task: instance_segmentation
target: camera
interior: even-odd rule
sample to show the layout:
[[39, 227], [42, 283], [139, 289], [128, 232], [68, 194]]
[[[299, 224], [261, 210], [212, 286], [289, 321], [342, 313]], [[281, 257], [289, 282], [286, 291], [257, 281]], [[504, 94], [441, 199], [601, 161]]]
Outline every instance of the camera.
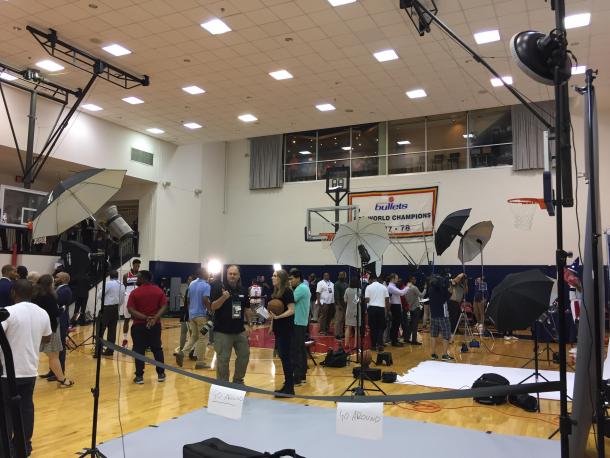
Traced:
[[451, 280], [450, 276], [435, 274], [433, 274], [430, 278], [429, 283], [431, 287], [438, 289], [448, 289], [450, 285]]
[[213, 321], [209, 321], [201, 327], [200, 332], [204, 337], [208, 332], [213, 330], [214, 326], [214, 325]]

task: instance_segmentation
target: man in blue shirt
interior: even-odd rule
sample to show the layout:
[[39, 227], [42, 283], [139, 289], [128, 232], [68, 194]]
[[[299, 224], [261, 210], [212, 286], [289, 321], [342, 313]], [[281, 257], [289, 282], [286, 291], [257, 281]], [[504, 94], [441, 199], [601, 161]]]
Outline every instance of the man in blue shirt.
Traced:
[[0, 279], [0, 307], [6, 307], [12, 305], [13, 303], [11, 296], [11, 292], [13, 287], [13, 281], [17, 279], [18, 277], [15, 267], [11, 264], [7, 264], [2, 267], [1, 272], [2, 276]]
[[210, 286], [207, 280], [209, 277], [206, 269], [202, 268], [198, 270], [198, 278], [192, 281], [188, 287], [188, 298], [189, 322], [190, 336], [188, 341], [182, 349], [176, 355], [176, 362], [178, 366], [182, 367], [184, 358], [184, 354], [188, 354], [195, 347], [194, 355], [198, 358], [194, 369], [207, 369], [211, 367], [205, 361], [206, 354], [208, 343], [208, 333], [202, 334], [200, 331], [203, 326], [207, 324], [209, 320], [210, 302]]
[[301, 385], [306, 381], [307, 365], [307, 350], [305, 346], [308, 324], [311, 294], [309, 286], [303, 282], [302, 272], [295, 268], [290, 270], [289, 277], [290, 285], [293, 289], [295, 303], [294, 322], [291, 360], [292, 358], [295, 385]]

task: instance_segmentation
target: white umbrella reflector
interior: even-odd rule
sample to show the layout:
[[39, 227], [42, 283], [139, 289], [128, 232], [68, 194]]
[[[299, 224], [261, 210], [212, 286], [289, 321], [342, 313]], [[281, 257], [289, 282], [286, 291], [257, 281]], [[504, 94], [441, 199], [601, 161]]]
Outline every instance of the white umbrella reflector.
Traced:
[[345, 224], [341, 224], [331, 244], [331, 248], [339, 265], [347, 265], [358, 268], [362, 267], [358, 247], [360, 245], [364, 245], [370, 256], [370, 262], [381, 261], [383, 255], [390, 243], [390, 240], [385, 225], [381, 223], [373, 221], [367, 218], [360, 218]]
[[482, 221], [471, 226], [464, 234], [460, 241], [458, 256], [462, 263], [470, 261], [480, 254], [482, 250], [490, 240], [494, 227], [492, 221]]

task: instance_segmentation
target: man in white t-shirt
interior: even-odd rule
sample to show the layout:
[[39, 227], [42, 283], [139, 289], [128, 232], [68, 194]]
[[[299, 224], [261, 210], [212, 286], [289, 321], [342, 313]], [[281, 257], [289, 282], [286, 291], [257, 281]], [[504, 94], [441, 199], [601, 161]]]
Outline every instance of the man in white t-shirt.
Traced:
[[335, 299], [334, 294], [334, 284], [330, 280], [330, 276], [328, 272], [323, 273], [323, 279], [317, 283], [316, 292], [316, 303], [319, 307], [319, 335], [326, 336], [334, 314], [334, 303]]
[[371, 273], [369, 277], [369, 284], [365, 290], [365, 301], [367, 305], [368, 323], [370, 328], [371, 338], [371, 347], [379, 351], [384, 351], [384, 342], [383, 335], [386, 323], [385, 316], [390, 307], [389, 302], [389, 295], [387, 287], [380, 282], [375, 273]]
[[[40, 344], [50, 340], [52, 332], [49, 316], [42, 308], [31, 302], [33, 286], [29, 281], [20, 279], [14, 282], [12, 293], [14, 305], [5, 308], [11, 315], [1, 323], [12, 351], [17, 389], [20, 398], [20, 408], [22, 415], [26, 452], [26, 456], [31, 455], [31, 442], [34, 425], [34, 415], [33, 392], [38, 372]], [[4, 397], [4, 406], [9, 406], [8, 395], [9, 388], [6, 377], [4, 354], [0, 350], [0, 357], [2, 365], [2, 390]], [[6, 418], [10, 436], [13, 436], [11, 409], [4, 408], [2, 413]], [[0, 456], [11, 456], [6, 448], [12, 445], [0, 443]], [[17, 442], [13, 442], [12, 446], [18, 446]]]

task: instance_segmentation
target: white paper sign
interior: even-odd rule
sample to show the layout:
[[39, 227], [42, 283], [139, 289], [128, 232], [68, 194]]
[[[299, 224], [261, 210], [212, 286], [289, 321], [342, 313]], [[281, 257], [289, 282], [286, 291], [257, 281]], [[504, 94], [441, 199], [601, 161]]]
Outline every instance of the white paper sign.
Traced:
[[382, 439], [383, 433], [383, 403], [337, 403], [336, 426], [336, 432], [339, 434], [366, 439], [372, 439], [377, 440]]
[[246, 393], [243, 391], [215, 385], [212, 385], [210, 389], [208, 401], [208, 412], [232, 419], [241, 419], [244, 399]]

